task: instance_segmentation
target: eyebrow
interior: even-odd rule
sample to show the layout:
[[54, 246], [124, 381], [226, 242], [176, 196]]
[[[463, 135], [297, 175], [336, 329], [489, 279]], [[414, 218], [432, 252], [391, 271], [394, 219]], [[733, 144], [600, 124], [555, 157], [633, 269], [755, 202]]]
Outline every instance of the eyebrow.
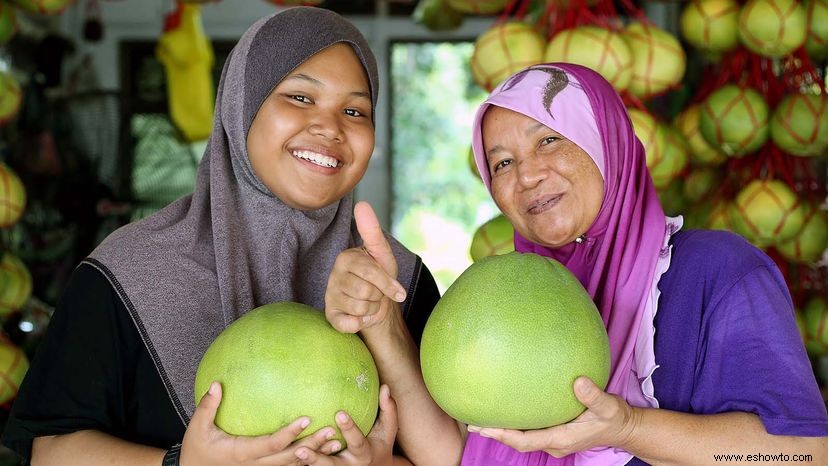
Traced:
[[[306, 82], [316, 86], [323, 87], [325, 86], [325, 83], [317, 79], [303, 73], [297, 73], [289, 76], [284, 79], [284, 81], [293, 80], [298, 80]], [[365, 99], [371, 100], [369, 91], [353, 91], [348, 94], [354, 97], [367, 98]]]

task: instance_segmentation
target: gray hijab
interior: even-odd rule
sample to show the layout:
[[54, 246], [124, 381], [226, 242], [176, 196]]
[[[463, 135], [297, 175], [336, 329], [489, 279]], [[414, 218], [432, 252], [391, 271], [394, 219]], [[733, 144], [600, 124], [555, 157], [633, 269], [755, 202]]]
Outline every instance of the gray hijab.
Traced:
[[[188, 423], [195, 407], [193, 391], [196, 368], [208, 346], [224, 328], [249, 310], [271, 302], [296, 300], [322, 310], [328, 277], [338, 252], [361, 243], [353, 222], [353, 194], [316, 211], [301, 211], [291, 208], [274, 196], [255, 174], [247, 155], [246, 135], [259, 108], [274, 87], [302, 62], [334, 43], [350, 43], [365, 68], [375, 107], [378, 81], [375, 59], [361, 33], [350, 23], [332, 11], [307, 6], [280, 11], [253, 24], [240, 39], [225, 64], [217, 92], [215, 120], [208, 147], [199, 167], [194, 192], [144, 220], [119, 228], [100, 244], [85, 262], [98, 268], [109, 280], [130, 313], [142, 339], [152, 357], [175, 408], [184, 423]], [[418, 258], [389, 237], [399, 264], [399, 282], [409, 289], [409, 301], [421, 266]], [[408, 312], [408, 301], [403, 304], [403, 312]]]

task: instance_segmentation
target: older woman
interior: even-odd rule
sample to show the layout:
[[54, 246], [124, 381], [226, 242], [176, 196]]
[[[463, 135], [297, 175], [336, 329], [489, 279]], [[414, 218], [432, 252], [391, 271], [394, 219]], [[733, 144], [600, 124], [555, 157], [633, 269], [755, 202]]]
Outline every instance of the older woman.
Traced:
[[568, 424], [527, 432], [469, 426], [462, 465], [636, 464], [649, 463], [703, 464], [715, 462], [715, 455], [737, 454], [748, 455], [811, 455], [814, 461], [828, 460], [828, 416], [795, 324], [790, 296], [778, 269], [766, 255], [736, 235], [721, 231], [679, 231], [682, 219], [665, 217], [646, 166], [644, 149], [634, 133], [622, 99], [600, 75], [584, 67], [568, 64], [545, 64], [524, 69], [501, 84], [479, 108], [474, 127], [473, 147], [478, 168], [496, 203], [514, 225], [516, 250], [549, 256], [565, 264], [588, 290], [599, 308], [610, 339], [612, 366], [606, 393], [584, 376], [576, 380], [573, 390], [588, 410]]

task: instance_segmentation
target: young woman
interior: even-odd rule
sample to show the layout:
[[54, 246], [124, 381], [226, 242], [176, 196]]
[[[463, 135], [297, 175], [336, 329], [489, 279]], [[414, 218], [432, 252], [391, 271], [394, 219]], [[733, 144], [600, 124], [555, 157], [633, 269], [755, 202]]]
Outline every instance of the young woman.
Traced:
[[221, 399], [221, 387], [215, 382], [207, 394], [192, 394], [198, 362], [213, 339], [234, 320], [255, 307], [277, 301], [297, 301], [325, 310], [325, 294], [337, 295], [336, 284], [327, 283], [337, 257], [364, 242], [357, 229], [369, 232], [370, 246], [383, 241], [383, 264], [393, 262], [394, 316], [377, 318], [366, 335], [383, 379], [399, 403], [400, 447], [414, 462], [427, 463], [431, 460], [422, 440], [439, 442], [417, 427], [447, 422], [423, 389], [402, 383], [418, 377], [414, 342], [439, 296], [432, 277], [416, 256], [382, 233], [369, 206], [355, 223], [352, 190], [365, 173], [374, 145], [374, 116], [378, 82], [375, 60], [364, 38], [353, 25], [329, 10], [300, 7], [285, 10], [257, 22], [243, 35], [226, 62], [217, 93], [214, 129], [199, 169], [195, 191], [152, 216], [114, 232], [76, 269], [18, 395], [2, 441], [34, 464], [85, 465], [99, 464], [208, 466], [213, 465], [374, 464], [409, 463], [404, 457], [391, 458], [397, 429], [397, 413], [387, 386], [381, 390], [379, 421], [365, 439], [345, 413], [336, 420], [349, 442], [346, 450], [330, 439], [334, 429], [328, 426], [297, 442], [296, 437], [309, 422], [303, 417], [268, 436], [241, 438], [224, 433], [212, 423]]

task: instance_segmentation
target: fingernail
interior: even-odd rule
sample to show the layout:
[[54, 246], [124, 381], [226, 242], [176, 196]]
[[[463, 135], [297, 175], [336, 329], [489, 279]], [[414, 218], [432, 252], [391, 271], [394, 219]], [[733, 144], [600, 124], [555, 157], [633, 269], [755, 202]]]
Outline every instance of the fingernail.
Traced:
[[492, 438], [491, 434], [485, 430], [481, 429], [482, 430], [478, 431], [478, 434], [483, 437]]
[[362, 317], [362, 321], [363, 323], [367, 323], [371, 321], [372, 317], [373, 316], [367, 315]]
[[331, 444], [331, 453], [334, 453], [340, 450], [341, 449], [341, 445], [339, 442], [335, 442]]
[[307, 459], [307, 451], [300, 449], [295, 452], [296, 456], [300, 459]]
[[218, 387], [218, 382], [213, 381], [210, 385], [208, 392], [210, 395], [214, 395], [217, 393]]
[[468, 424], [467, 429], [469, 432], [478, 432], [482, 429], [480, 427], [471, 425], [469, 425]]
[[340, 413], [337, 413], [336, 418], [338, 422], [343, 423], [347, 422], [348, 418], [346, 414], [342, 412], [338, 412]]
[[334, 437], [336, 434], [336, 433], [332, 428], [325, 433], [325, 437], [326, 439], [330, 439]]
[[400, 291], [395, 294], [394, 299], [397, 302], [401, 303], [405, 300], [406, 294], [403, 292]]
[[311, 421], [309, 418], [305, 418], [301, 420], [300, 425], [303, 429], [308, 427], [310, 425]]

